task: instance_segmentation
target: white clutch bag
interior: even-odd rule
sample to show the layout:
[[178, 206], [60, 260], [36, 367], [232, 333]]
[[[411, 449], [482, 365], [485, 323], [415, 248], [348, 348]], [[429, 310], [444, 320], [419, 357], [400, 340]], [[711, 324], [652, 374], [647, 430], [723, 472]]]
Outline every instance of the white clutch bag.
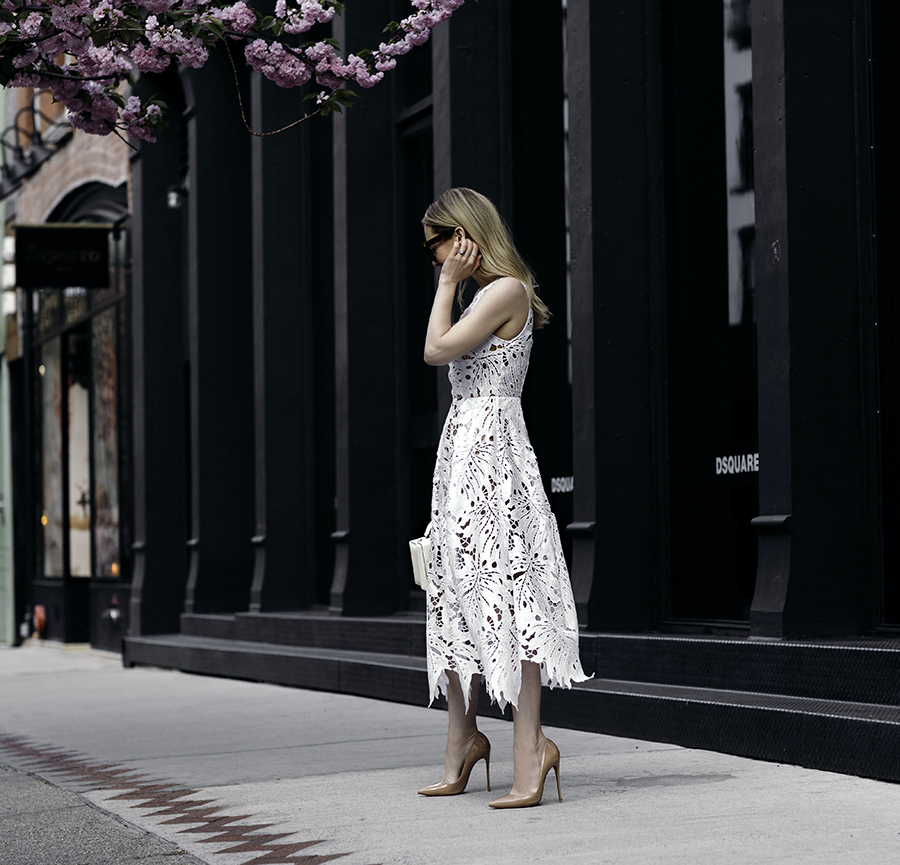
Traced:
[[418, 586], [424, 590], [427, 586], [427, 572], [430, 555], [430, 543], [431, 521], [426, 528], [424, 536], [409, 541], [409, 545], [414, 576], [415, 581]]

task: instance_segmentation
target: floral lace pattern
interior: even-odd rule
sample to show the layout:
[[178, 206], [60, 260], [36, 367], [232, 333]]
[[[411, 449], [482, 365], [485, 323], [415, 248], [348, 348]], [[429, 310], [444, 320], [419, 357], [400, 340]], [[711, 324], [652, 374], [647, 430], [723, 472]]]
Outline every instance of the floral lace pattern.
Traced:
[[[532, 347], [533, 314], [530, 310], [523, 331], [508, 341], [493, 335], [467, 354], [450, 363], [449, 375], [453, 399], [439, 444], [433, 482], [431, 548], [427, 609], [427, 658], [431, 702], [447, 689], [446, 669], [458, 673], [467, 705], [472, 675], [482, 674], [489, 696], [503, 708], [508, 701], [517, 706], [523, 659], [540, 664], [544, 685], [570, 687], [572, 683], [586, 680], [579, 658], [577, 614], [555, 519], [552, 514], [523, 418], [520, 399]], [[493, 283], [481, 289], [463, 315], [473, 309]]]

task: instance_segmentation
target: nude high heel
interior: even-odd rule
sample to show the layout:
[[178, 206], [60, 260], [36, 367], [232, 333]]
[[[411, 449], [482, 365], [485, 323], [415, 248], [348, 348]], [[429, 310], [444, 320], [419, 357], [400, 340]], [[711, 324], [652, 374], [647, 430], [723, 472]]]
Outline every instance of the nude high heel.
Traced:
[[538, 787], [533, 793], [524, 795], [516, 795], [510, 794], [488, 804], [493, 808], [515, 808], [535, 806], [541, 802], [545, 780], [551, 768], [555, 770], [559, 801], [561, 801], [561, 792], [559, 774], [560, 753], [556, 744], [547, 738], [544, 748], [541, 767], [541, 775]]
[[472, 768], [479, 760], [484, 759], [487, 779], [487, 788], [490, 792], [489, 762], [491, 746], [486, 736], [479, 731], [469, 748], [462, 766], [459, 777], [456, 781], [452, 782], [443, 781], [419, 790], [418, 794], [426, 796], [447, 796], [461, 794], [466, 788]]

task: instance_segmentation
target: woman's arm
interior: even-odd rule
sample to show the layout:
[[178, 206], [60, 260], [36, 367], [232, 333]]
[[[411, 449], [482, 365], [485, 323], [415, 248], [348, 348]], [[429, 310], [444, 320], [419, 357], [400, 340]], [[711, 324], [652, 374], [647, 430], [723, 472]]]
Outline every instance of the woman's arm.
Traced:
[[[515, 316], [518, 305], [527, 300], [519, 281], [510, 277], [500, 279], [471, 312], [454, 325], [451, 320], [451, 312], [457, 283], [473, 275], [481, 261], [477, 254], [477, 248], [471, 240], [465, 239], [462, 248], [457, 241], [442, 268], [429, 322], [425, 344], [424, 359], [427, 364], [434, 366], [444, 365], [460, 357], [480, 344]], [[465, 256], [458, 254], [461, 248]], [[476, 256], [469, 254], [474, 249]]]

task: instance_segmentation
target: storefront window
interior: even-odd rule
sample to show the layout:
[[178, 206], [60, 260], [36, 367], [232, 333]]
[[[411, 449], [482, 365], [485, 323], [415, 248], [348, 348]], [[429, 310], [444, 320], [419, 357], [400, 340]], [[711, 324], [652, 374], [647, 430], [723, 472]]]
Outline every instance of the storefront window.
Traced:
[[85, 325], [67, 334], [68, 410], [68, 470], [70, 572], [72, 576], [89, 577], [91, 573], [91, 495], [90, 472], [90, 402], [89, 395], [90, 373], [90, 352], [89, 331]]
[[758, 480], [755, 275], [755, 217], [753, 149], [752, 44], [749, 0], [728, 0], [721, 6], [672, 0], [667, 6], [666, 149], [669, 167], [667, 180], [669, 403], [671, 618], [739, 623], [749, 618], [757, 564], [757, 539], [750, 522], [758, 513]]
[[127, 244], [128, 233], [120, 227], [109, 232], [109, 261], [110, 275], [108, 288], [93, 289], [90, 291], [91, 303], [94, 308], [102, 304], [107, 300], [125, 292]]
[[37, 330], [39, 336], [45, 336], [55, 331], [61, 324], [60, 315], [62, 304], [61, 290], [57, 289], [42, 289], [34, 293], [37, 299]]
[[92, 321], [93, 409], [94, 480], [93, 492], [95, 532], [95, 575], [107, 577], [120, 576], [118, 456], [118, 385], [116, 340], [117, 322], [117, 308], [113, 307], [94, 317]]
[[[129, 479], [129, 439], [127, 377], [129, 327], [126, 301], [129, 282], [129, 250], [125, 184], [115, 190], [98, 182], [70, 191], [47, 221], [47, 232], [33, 232], [33, 242], [47, 251], [55, 250], [60, 225], [93, 224], [92, 240], [110, 245], [109, 285], [92, 287], [105, 282], [102, 270], [77, 268], [58, 273], [48, 270], [34, 278], [32, 287], [18, 294], [33, 316], [26, 362], [34, 372], [22, 428], [31, 428], [32, 464], [22, 475], [35, 511], [33, 540], [24, 563], [32, 577], [27, 600], [48, 610], [46, 638], [77, 642], [89, 639], [109, 648], [117, 645], [120, 628], [111, 617], [95, 617], [104, 605], [127, 607], [127, 589], [109, 583], [130, 577], [130, 570], [122, 560], [122, 545], [129, 549], [130, 488], [121, 486]], [[62, 594], [55, 581], [65, 582]], [[59, 287], [40, 287], [45, 281]], [[106, 588], [95, 583], [106, 579]]]
[[65, 319], [66, 324], [72, 322], [85, 315], [88, 310], [88, 290], [81, 287], [71, 287], [63, 290], [63, 299]]
[[41, 541], [39, 547], [43, 554], [43, 576], [58, 577], [64, 574], [63, 547], [63, 471], [62, 402], [60, 342], [58, 338], [46, 342], [41, 349], [38, 369], [40, 393], [42, 456], [42, 504], [40, 522]]
[[871, 5], [872, 73], [872, 104], [874, 145], [871, 149], [874, 170], [877, 313], [875, 328], [878, 336], [879, 366], [878, 416], [880, 429], [883, 597], [882, 622], [896, 629], [900, 626], [900, 486], [900, 300], [896, 294], [900, 275], [900, 216], [896, 207], [900, 190], [900, 174], [896, 167], [900, 158], [900, 127], [895, 106], [897, 88], [900, 83], [900, 64], [895, 58], [891, 7], [886, 0], [878, 0]]

